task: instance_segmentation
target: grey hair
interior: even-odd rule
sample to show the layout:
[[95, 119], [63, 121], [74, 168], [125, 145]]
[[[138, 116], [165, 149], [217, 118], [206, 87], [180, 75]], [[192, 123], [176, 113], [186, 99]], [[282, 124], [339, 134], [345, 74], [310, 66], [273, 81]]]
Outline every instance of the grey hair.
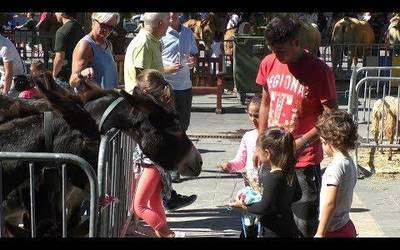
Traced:
[[169, 12], [145, 12], [143, 16], [144, 24], [147, 25], [148, 25], [154, 28], [157, 27], [159, 21], [164, 19], [170, 15]]
[[95, 12], [93, 13], [92, 13], [91, 17], [96, 20], [100, 22], [100, 23], [104, 23], [108, 22], [113, 19], [111, 18], [116, 18], [118, 24], [120, 20], [120, 16], [119, 13], [113, 12]]

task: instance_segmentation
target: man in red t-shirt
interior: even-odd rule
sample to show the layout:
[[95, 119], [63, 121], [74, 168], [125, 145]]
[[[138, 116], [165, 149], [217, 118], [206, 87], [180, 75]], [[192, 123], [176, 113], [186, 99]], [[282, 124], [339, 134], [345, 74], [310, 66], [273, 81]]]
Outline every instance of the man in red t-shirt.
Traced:
[[[296, 20], [288, 17], [276, 17], [268, 25], [265, 32], [266, 39], [273, 53], [266, 56], [260, 64], [256, 82], [263, 87], [262, 101], [260, 109], [259, 126], [259, 135], [268, 127], [279, 126], [291, 132], [296, 140], [296, 151], [297, 155], [296, 172], [302, 192], [302, 198], [294, 203], [292, 207], [296, 223], [303, 236], [308, 237], [314, 236], [318, 225], [319, 192], [321, 183], [321, 174], [320, 163], [323, 158], [323, 151], [315, 125], [318, 117], [325, 109], [332, 109], [337, 107], [336, 100], [336, 90], [334, 74], [328, 65], [299, 46], [298, 34], [300, 25]], [[258, 164], [257, 154], [253, 160]]]

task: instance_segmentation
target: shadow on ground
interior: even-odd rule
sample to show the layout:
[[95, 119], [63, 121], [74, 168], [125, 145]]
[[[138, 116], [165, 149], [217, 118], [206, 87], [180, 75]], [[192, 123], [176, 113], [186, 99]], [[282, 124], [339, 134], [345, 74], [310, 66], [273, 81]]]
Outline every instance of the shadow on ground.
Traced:
[[216, 153], [227, 152], [224, 150], [211, 150], [203, 149], [199, 149], [197, 150], [201, 153], [199, 154], [210, 153]]
[[205, 229], [214, 231], [233, 230], [241, 230], [241, 225], [240, 220], [241, 212], [238, 210], [229, 210], [225, 208], [208, 208], [206, 209], [188, 209], [186, 210], [182, 209], [174, 213], [168, 214], [167, 215], [168, 218], [186, 217], [207, 217], [207, 218], [192, 220], [174, 222], [172, 221], [167, 224], [172, 228], [176, 228], [183, 229], [188, 228], [201, 229]]
[[369, 212], [370, 210], [371, 209], [361, 208], [352, 208], [351, 207], [350, 212], [356, 213], [365, 212]]

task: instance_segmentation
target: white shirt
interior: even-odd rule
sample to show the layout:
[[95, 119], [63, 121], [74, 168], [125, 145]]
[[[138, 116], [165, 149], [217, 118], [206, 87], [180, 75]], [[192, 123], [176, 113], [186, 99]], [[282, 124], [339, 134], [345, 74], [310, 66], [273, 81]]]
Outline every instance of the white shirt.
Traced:
[[221, 46], [221, 42], [219, 42], [213, 41], [212, 46], [211, 44], [212, 53], [211, 57], [216, 58], [220, 57], [220, 56], [222, 53]]
[[230, 18], [226, 27], [226, 29], [230, 29], [234, 27], [239, 23], [240, 19], [238, 15], [236, 14], [232, 14], [232, 16]]
[[352, 159], [343, 155], [336, 155], [331, 163], [327, 167], [322, 177], [322, 183], [320, 195], [320, 220], [323, 206], [325, 200], [327, 189], [327, 185], [333, 185], [338, 187], [338, 191], [335, 210], [334, 211], [331, 219], [328, 226], [328, 231], [334, 231], [344, 226], [350, 219], [349, 215], [353, 198], [353, 190], [357, 180], [357, 168]]
[[17, 50], [12, 42], [4, 36], [0, 35], [0, 61], [2, 61], [0, 64], [1, 84], [2, 84], [5, 78], [4, 62], [12, 62], [13, 64], [13, 76], [21, 75], [25, 73], [23, 63], [21, 58]]

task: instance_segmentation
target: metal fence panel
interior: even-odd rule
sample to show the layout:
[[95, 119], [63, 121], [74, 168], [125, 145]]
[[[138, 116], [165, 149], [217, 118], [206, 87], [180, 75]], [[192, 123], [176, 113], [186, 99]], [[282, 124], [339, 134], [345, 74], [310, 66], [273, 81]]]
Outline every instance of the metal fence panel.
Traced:
[[136, 173], [141, 170], [135, 169], [133, 157], [133, 152], [136, 145], [135, 141], [125, 134], [116, 129], [111, 129], [102, 138], [99, 151], [98, 176], [99, 193], [103, 206], [100, 213], [99, 226], [98, 230], [100, 237], [122, 237], [126, 234], [127, 228], [130, 224], [132, 220], [133, 212], [131, 208], [136, 187], [136, 181], [138, 177]]
[[[400, 70], [400, 67], [363, 67], [353, 70], [350, 82], [350, 93], [348, 107], [348, 112], [352, 114], [359, 127], [358, 131], [360, 136], [358, 147], [377, 148], [400, 148], [399, 136], [400, 98], [400, 77], [393, 76], [394, 71]], [[382, 106], [379, 118], [373, 116], [373, 111], [374, 104], [378, 101], [380, 102], [384, 99], [389, 96], [393, 97], [392, 100], [397, 100], [397, 107], [390, 107], [390, 104]], [[391, 111], [395, 118], [393, 142], [384, 137], [384, 132], [385, 126], [390, 126], [386, 123], [389, 117]], [[379, 132], [372, 135], [372, 126], [379, 120], [377, 127]], [[357, 161], [357, 150], [356, 152], [356, 163]], [[382, 76], [384, 71], [386, 76]]]
[[[19, 152], [0, 152], [0, 161], [8, 160], [25, 161], [29, 162], [30, 181], [31, 223], [31, 236], [36, 238], [35, 205], [35, 194], [34, 190], [35, 184], [35, 176], [34, 174], [35, 166], [33, 162], [49, 162], [62, 163], [62, 185], [62, 216], [63, 220], [62, 225], [62, 233], [63, 237], [67, 237], [66, 218], [65, 190], [66, 188], [66, 163], [70, 163], [74, 166], [79, 166], [85, 173], [88, 178], [90, 187], [90, 207], [89, 230], [89, 237], [97, 237], [97, 219], [98, 197], [98, 188], [96, 180], [96, 174], [92, 166], [83, 159], [75, 155], [62, 153], [41, 153]], [[0, 238], [4, 236], [4, 219], [3, 206], [0, 205]], [[0, 204], [4, 204], [2, 195], [3, 191], [3, 177], [2, 175], [3, 167], [0, 163]]]

